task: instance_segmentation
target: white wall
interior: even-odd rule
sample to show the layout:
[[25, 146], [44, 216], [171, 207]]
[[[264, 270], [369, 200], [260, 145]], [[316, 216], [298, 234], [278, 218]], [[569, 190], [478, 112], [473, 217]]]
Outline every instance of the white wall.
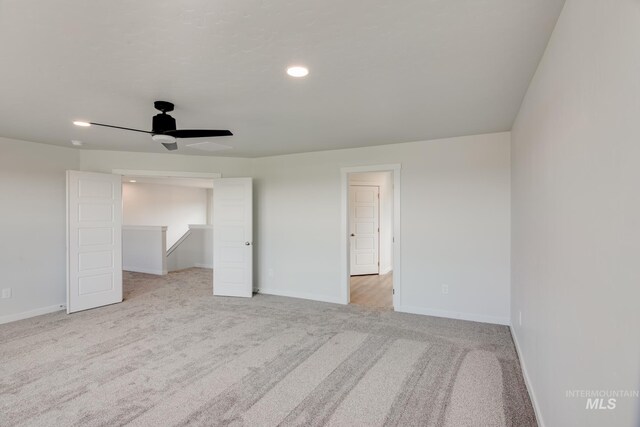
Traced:
[[120, 152], [114, 151], [92, 150], [80, 150], [80, 169], [86, 171], [111, 173], [114, 169], [135, 170], [178, 171], [216, 173], [220, 173], [225, 177], [246, 177], [251, 176], [253, 159], [226, 157], [193, 156], [165, 153], [160, 154], [155, 153]]
[[123, 225], [122, 230], [122, 270], [159, 275], [166, 275], [168, 272], [167, 260], [166, 227], [162, 226], [131, 226]]
[[383, 181], [380, 187], [381, 191], [380, 198], [382, 202], [380, 215], [385, 228], [381, 228], [381, 241], [383, 245], [381, 248], [380, 270], [383, 275], [393, 270], [393, 263], [393, 206], [394, 202], [393, 185], [393, 175], [390, 171], [389, 173], [382, 173]]
[[[256, 241], [258, 286], [262, 292], [295, 296], [340, 302], [340, 167], [401, 162], [402, 280], [401, 307], [407, 311], [504, 323], [509, 322], [510, 248], [510, 133], [495, 134], [374, 147], [291, 155], [256, 159], [254, 173], [256, 189], [257, 235]], [[449, 284], [449, 295], [441, 294], [441, 284]]]
[[194, 267], [206, 268], [213, 269], [213, 225], [190, 225], [189, 228], [191, 232], [185, 240], [174, 250], [168, 256], [168, 267], [169, 271], [174, 271]]
[[513, 330], [542, 424], [549, 426], [640, 426], [640, 399], [618, 399], [616, 410], [586, 410], [586, 398], [566, 398], [566, 390], [638, 390], [640, 382], [640, 120], [640, 5], [636, 0], [601, 1], [596, 0], [567, 0], [544, 57], [524, 101], [513, 130], [513, 267], [512, 314]]
[[32, 315], [59, 309], [66, 303], [66, 225], [66, 197], [65, 170], [78, 168], [79, 158], [77, 150], [1, 138], [0, 140], [0, 288], [12, 288], [12, 299], [0, 299], [0, 323]]
[[393, 245], [392, 241], [393, 235], [393, 184], [391, 172], [379, 172], [375, 173], [354, 173], [349, 175], [349, 182], [353, 185], [373, 185], [379, 187], [379, 226], [380, 230], [379, 237], [379, 268], [380, 274], [388, 274], [392, 269], [392, 263]]
[[[42, 212], [47, 212], [46, 221], [56, 238], [42, 250], [47, 265], [32, 274], [44, 278], [28, 280], [34, 285], [28, 293], [26, 307], [44, 307], [38, 296], [49, 288], [59, 302], [64, 302], [64, 169], [76, 169], [108, 173], [114, 169], [219, 172], [225, 177], [255, 176], [254, 200], [256, 284], [264, 291], [337, 302], [340, 297], [340, 167], [387, 163], [402, 163], [402, 263], [403, 275], [402, 310], [503, 323], [509, 318], [509, 257], [510, 223], [509, 132], [442, 140], [254, 159], [224, 158], [64, 149], [39, 144], [13, 143], [22, 157], [7, 162], [13, 169], [26, 168], [48, 176], [37, 182], [27, 177], [18, 195], [29, 200], [28, 192], [35, 192]], [[19, 218], [30, 209], [28, 203], [10, 209], [9, 218]], [[23, 248], [12, 256], [41, 261], [43, 256], [29, 258], [28, 250]], [[39, 233], [28, 232], [24, 235], [29, 242], [39, 241]], [[61, 216], [48, 215], [55, 206], [61, 207]], [[441, 284], [449, 284], [449, 295], [441, 294]], [[24, 306], [10, 305], [13, 313], [24, 311]], [[2, 192], [3, 196], [15, 194], [15, 187]], [[18, 237], [10, 236], [9, 243], [18, 244]], [[22, 269], [14, 269], [16, 278]]]
[[207, 189], [206, 191], [207, 203], [207, 210], [206, 217], [207, 221], [206, 224], [208, 225], [212, 225], [213, 223], [213, 189]]
[[0, 289], [11, 287], [14, 295], [9, 299], [0, 299], [0, 323], [10, 321], [59, 309], [66, 302], [66, 221], [65, 170], [80, 170], [111, 173], [112, 169], [211, 172], [222, 173], [225, 177], [242, 176], [251, 176], [252, 159], [202, 157], [171, 154], [158, 154], [104, 151], [66, 148], [4, 138], [0, 138], [0, 237]]
[[123, 187], [123, 225], [167, 226], [166, 238], [167, 250], [189, 230], [189, 224], [207, 224], [208, 202], [207, 189], [179, 186], [144, 183], [132, 183], [124, 182]]

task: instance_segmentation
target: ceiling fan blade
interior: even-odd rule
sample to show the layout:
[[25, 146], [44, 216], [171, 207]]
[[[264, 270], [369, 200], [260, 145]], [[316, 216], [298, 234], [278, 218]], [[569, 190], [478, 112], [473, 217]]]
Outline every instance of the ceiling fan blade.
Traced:
[[211, 130], [189, 129], [183, 129], [181, 130], [174, 130], [163, 132], [164, 135], [168, 135], [177, 138], [198, 138], [209, 137], [230, 136], [234, 135], [228, 130]]
[[168, 150], [173, 151], [178, 149], [178, 145], [177, 142], [172, 142], [174, 143], [162, 143], [163, 146]]
[[153, 132], [149, 131], [148, 131], [130, 128], [117, 126], [92, 122], [89, 123], [92, 125], [113, 128], [117, 129], [133, 131], [150, 134]]

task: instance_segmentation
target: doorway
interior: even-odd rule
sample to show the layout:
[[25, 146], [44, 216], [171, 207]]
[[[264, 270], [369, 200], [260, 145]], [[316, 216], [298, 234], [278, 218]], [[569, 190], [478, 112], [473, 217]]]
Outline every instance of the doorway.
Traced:
[[393, 190], [392, 173], [388, 171], [382, 172], [369, 172], [353, 173], [349, 175], [349, 198], [350, 278], [350, 303], [374, 308], [393, 309], [392, 258]]
[[[220, 174], [145, 171], [113, 170], [111, 174], [67, 170], [67, 313], [79, 311], [122, 302], [122, 215], [122, 176], [128, 176], [130, 181], [144, 177], [197, 178], [213, 180], [212, 212], [213, 220], [213, 295], [251, 297], [253, 288], [252, 259], [252, 178], [221, 178]], [[157, 245], [165, 250], [165, 245]]]
[[145, 177], [122, 175], [123, 220], [122, 229], [122, 266], [124, 271], [161, 275], [193, 267], [213, 269], [213, 259], [212, 195], [214, 179], [182, 177]]
[[344, 244], [342, 254], [343, 280], [342, 287], [344, 303], [360, 305], [382, 309], [398, 309], [400, 296], [400, 165], [381, 165], [349, 168], [342, 168], [342, 240]]

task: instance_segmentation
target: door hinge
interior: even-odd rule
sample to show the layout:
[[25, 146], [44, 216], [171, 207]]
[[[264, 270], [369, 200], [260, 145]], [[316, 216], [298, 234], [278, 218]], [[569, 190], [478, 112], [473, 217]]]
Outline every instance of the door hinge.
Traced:
[[392, 294], [395, 295], [395, 289], [392, 289]]

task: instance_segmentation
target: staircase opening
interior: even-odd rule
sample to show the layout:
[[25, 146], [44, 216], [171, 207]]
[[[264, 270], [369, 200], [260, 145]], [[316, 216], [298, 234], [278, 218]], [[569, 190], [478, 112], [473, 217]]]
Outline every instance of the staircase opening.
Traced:
[[123, 184], [123, 270], [161, 275], [174, 271], [195, 267], [213, 269], [213, 205], [213, 178], [201, 178], [161, 176], [140, 176], [124, 174], [122, 180]]

